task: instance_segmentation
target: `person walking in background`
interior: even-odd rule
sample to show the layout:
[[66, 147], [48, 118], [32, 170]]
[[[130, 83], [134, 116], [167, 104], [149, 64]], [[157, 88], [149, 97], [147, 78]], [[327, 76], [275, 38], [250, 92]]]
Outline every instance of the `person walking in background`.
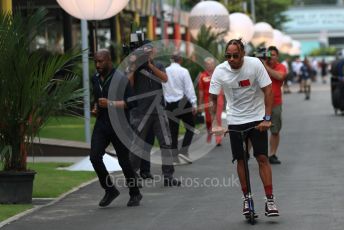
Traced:
[[303, 64], [299, 57], [296, 57], [292, 63], [292, 68], [296, 82], [299, 83], [299, 93], [303, 93], [303, 89], [301, 81], [300, 71]]
[[326, 84], [326, 78], [328, 70], [328, 65], [325, 60], [324, 57], [320, 63], [321, 75], [323, 85], [324, 84]]
[[312, 73], [311, 78], [312, 82], [316, 82], [317, 80], [318, 70], [319, 64], [317, 59], [315, 58], [313, 58], [310, 64], [311, 64]]
[[[138, 187], [134, 172], [129, 161], [129, 150], [121, 141], [112, 126], [109, 116], [108, 107], [117, 110], [125, 110], [125, 114], [129, 123], [129, 109], [136, 105], [133, 103], [128, 103], [127, 100], [132, 94], [132, 90], [129, 83], [128, 79], [118, 71], [115, 70], [112, 65], [110, 51], [103, 49], [95, 52], [95, 65], [97, 72], [92, 79], [93, 91], [95, 103], [95, 106], [92, 112], [97, 116], [91, 140], [91, 145], [90, 160], [102, 186], [106, 193], [99, 203], [99, 206], [104, 207], [109, 205], [119, 194], [104, 164], [103, 159], [106, 148], [109, 144], [111, 142], [116, 152], [117, 158], [126, 179], [129, 190], [130, 198], [126, 206], [138, 206], [142, 197]], [[110, 83], [113, 78], [117, 78], [115, 82], [120, 82], [125, 88], [124, 97], [120, 92], [116, 92], [117, 101], [110, 101], [108, 98]]]
[[300, 69], [301, 86], [305, 95], [305, 100], [309, 100], [310, 98], [311, 88], [311, 84], [313, 71], [311, 66], [306, 56]]
[[291, 65], [291, 62], [289, 57], [288, 57], [280, 63], [285, 66], [285, 67], [287, 71], [287, 74], [283, 84], [283, 92], [284, 94], [288, 94], [292, 92], [291, 91], [289, 85], [292, 84], [293, 78], [293, 73]]
[[[276, 206], [273, 194], [272, 175], [272, 171], [268, 159], [268, 135], [267, 131], [271, 126], [271, 111], [273, 102], [271, 81], [269, 76], [261, 61], [254, 57], [249, 57], [245, 56], [245, 50], [241, 39], [232, 39], [227, 43], [225, 51], [225, 56], [227, 60], [216, 67], [212, 77], [209, 90], [213, 107], [211, 111], [215, 115], [217, 104], [217, 97], [223, 88], [227, 102], [227, 120], [231, 146], [233, 157], [233, 162], [237, 159], [237, 170], [244, 198], [243, 207], [243, 215], [249, 215], [248, 195], [248, 191], [245, 177], [243, 140], [240, 132], [231, 132], [231, 130], [236, 131], [241, 131], [249, 129], [247, 136], [251, 141], [254, 153], [259, 166], [259, 172], [264, 188], [266, 196], [265, 213], [268, 217], [280, 215]], [[226, 129], [215, 123], [211, 131], [217, 135], [223, 135]]]
[[[209, 108], [209, 90], [212, 74], [215, 68], [215, 62], [214, 58], [208, 57], [204, 59], [205, 69], [204, 71], [199, 74], [198, 81], [198, 99], [199, 109], [200, 113], [201, 111], [204, 106], [206, 124], [207, 132], [208, 132], [207, 141], [209, 143], [211, 142], [212, 134], [211, 136], [212, 123], [212, 119], [211, 114]], [[221, 91], [222, 92], [218, 95], [217, 104], [216, 120], [217, 120], [218, 124], [222, 124], [222, 119], [221, 117], [223, 109], [224, 101], [223, 92]], [[216, 146], [220, 146], [222, 141], [222, 137], [220, 136], [216, 136]]]
[[271, 120], [273, 125], [270, 129], [271, 134], [270, 137], [270, 153], [269, 160], [271, 164], [280, 164], [281, 162], [277, 156], [277, 150], [279, 145], [280, 139], [280, 131], [282, 127], [282, 93], [281, 89], [284, 81], [285, 81], [287, 73], [287, 69], [283, 64], [279, 63], [279, 51], [275, 46], [271, 46], [267, 48], [270, 53], [270, 58], [262, 61], [271, 79], [272, 83], [273, 102], [272, 109], [272, 118]]
[[[194, 117], [197, 111], [197, 99], [191, 77], [189, 71], [185, 68], [181, 66], [182, 58], [179, 53], [175, 52], [171, 58], [172, 64], [166, 68], [166, 73], [168, 77], [168, 81], [162, 84], [163, 86], [163, 90], [166, 106], [167, 114], [169, 118], [169, 125], [171, 133], [172, 143], [172, 151], [175, 163], [180, 163], [178, 157], [187, 162], [188, 163], [193, 163], [189, 156], [188, 150], [192, 140], [195, 126]], [[183, 121], [186, 131], [182, 143], [181, 150], [178, 146], [179, 124], [180, 120]]]

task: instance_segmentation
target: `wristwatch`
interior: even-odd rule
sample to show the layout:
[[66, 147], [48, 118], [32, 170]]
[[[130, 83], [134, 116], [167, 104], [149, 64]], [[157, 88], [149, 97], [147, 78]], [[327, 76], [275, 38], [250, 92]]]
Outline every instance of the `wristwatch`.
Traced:
[[265, 115], [263, 118], [264, 121], [271, 121], [271, 115]]

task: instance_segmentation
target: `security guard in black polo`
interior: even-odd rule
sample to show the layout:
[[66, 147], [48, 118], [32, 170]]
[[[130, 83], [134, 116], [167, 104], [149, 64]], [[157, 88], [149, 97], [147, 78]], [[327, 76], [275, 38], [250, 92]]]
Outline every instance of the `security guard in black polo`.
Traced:
[[[108, 107], [113, 107], [116, 109], [124, 109], [128, 120], [129, 110], [133, 105], [132, 103], [128, 103], [127, 99], [132, 93], [131, 87], [128, 83], [128, 79], [113, 68], [111, 60], [111, 56], [109, 50], [100, 50], [95, 53], [95, 66], [97, 70], [97, 74], [92, 78], [93, 90], [95, 105], [92, 113], [96, 115], [96, 121], [92, 135], [91, 146], [90, 160], [98, 176], [101, 185], [105, 191], [105, 195], [100, 201], [99, 206], [104, 207], [109, 205], [119, 194], [119, 193], [109, 175], [103, 161], [103, 157], [106, 148], [109, 144], [111, 142], [116, 151], [117, 157], [126, 179], [129, 189], [130, 199], [127, 204], [127, 206], [138, 206], [142, 197], [136, 182], [135, 175], [129, 160], [129, 150], [120, 140], [111, 124], [108, 111]], [[118, 78], [118, 82], [126, 86], [124, 95], [114, 101], [108, 100], [109, 88], [112, 78]]]

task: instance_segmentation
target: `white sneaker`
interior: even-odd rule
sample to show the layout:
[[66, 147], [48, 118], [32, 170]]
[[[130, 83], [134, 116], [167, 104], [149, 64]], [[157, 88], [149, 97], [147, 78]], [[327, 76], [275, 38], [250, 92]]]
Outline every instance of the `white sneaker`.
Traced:
[[243, 210], [242, 214], [246, 216], [247, 214], [248, 216], [250, 211], [249, 208], [248, 198], [247, 197], [243, 197]]
[[178, 154], [178, 157], [183, 160], [189, 164], [192, 164], [192, 160], [186, 155], [182, 154]]
[[265, 208], [265, 215], [269, 217], [272, 217], [279, 216], [279, 212], [275, 203], [274, 199], [273, 198], [271, 199], [266, 199]]

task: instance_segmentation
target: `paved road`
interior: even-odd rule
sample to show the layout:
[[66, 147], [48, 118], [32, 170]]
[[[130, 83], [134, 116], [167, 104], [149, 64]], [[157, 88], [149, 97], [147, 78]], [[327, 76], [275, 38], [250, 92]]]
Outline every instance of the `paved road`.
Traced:
[[[260, 216], [258, 222], [255, 226], [249, 225], [243, 218], [241, 214], [242, 202], [235, 169], [231, 163], [231, 156], [228, 139], [219, 147], [215, 147], [206, 155], [191, 165], [176, 167], [176, 177], [183, 177], [183, 187], [177, 188], [164, 188], [159, 181], [153, 186], [146, 185], [143, 191], [144, 198], [140, 207], [132, 208], [125, 207], [129, 197], [126, 188], [120, 188], [121, 196], [107, 208], [101, 209], [96, 206], [103, 193], [99, 187], [98, 183], [94, 183], [79, 190], [51, 206], [45, 207], [14, 222], [2, 228], [7, 230], [14, 229], [53, 229], [86, 229], [139, 229], [143, 230], [162, 229], [243, 229], [247, 228], [258, 229], [300, 229], [304, 230], [343, 229], [344, 223], [344, 197], [342, 193], [344, 186], [344, 116], [335, 116], [331, 106], [329, 89], [328, 85], [315, 85], [310, 101], [305, 101], [303, 95], [296, 93], [285, 95], [284, 116], [284, 124], [279, 152], [282, 165], [273, 165], [273, 176], [275, 187], [275, 193], [282, 217], [270, 219], [262, 215], [264, 210], [263, 188], [260, 182], [257, 172], [257, 165], [254, 160], [250, 160], [251, 175], [256, 209]], [[160, 175], [160, 168], [156, 166], [153, 171], [156, 175]]]

